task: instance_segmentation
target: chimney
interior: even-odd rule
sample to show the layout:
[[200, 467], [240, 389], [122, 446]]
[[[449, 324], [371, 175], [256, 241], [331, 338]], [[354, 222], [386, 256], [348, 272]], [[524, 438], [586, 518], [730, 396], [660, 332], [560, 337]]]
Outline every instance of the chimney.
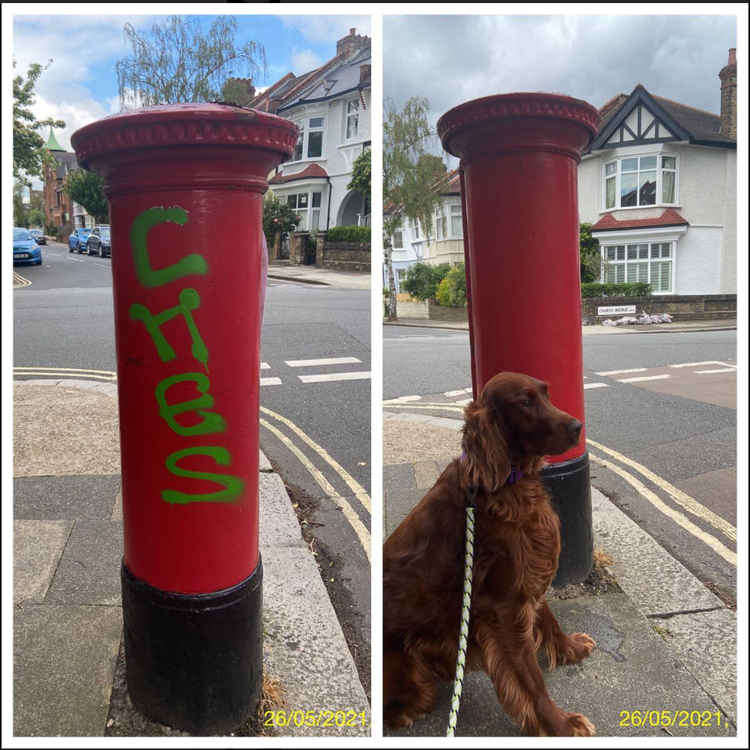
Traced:
[[720, 133], [725, 136], [736, 140], [737, 106], [736, 81], [736, 48], [729, 48], [728, 64], [719, 72], [719, 77], [721, 81], [721, 122]]
[[361, 64], [360, 67], [360, 84], [362, 84], [369, 81], [371, 77], [371, 64]]
[[336, 52], [337, 56], [348, 57], [362, 46], [367, 38], [366, 36], [358, 36], [356, 33], [356, 28], [350, 28], [348, 35], [337, 41]]

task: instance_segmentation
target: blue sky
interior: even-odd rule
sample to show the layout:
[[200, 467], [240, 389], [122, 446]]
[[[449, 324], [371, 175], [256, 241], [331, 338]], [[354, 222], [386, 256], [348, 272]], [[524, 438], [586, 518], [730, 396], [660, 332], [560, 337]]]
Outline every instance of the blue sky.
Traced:
[[[34, 5], [18, 6], [13, 21], [13, 56], [17, 62], [16, 72], [25, 72], [30, 62], [46, 63], [50, 58], [54, 61], [39, 79], [34, 113], [40, 119], [52, 117], [64, 120], [67, 127], [54, 132], [62, 148], [70, 149], [70, 135], [79, 128], [102, 117], [120, 111], [114, 63], [130, 51], [123, 34], [123, 25], [129, 21], [138, 31], [146, 31], [158, 20], [165, 19], [166, 15], [24, 15], [20, 12]], [[238, 20], [237, 45], [253, 40], [264, 46], [267, 60], [267, 75], [255, 79], [257, 88], [268, 86], [290, 71], [299, 74], [317, 67], [335, 55], [336, 41], [347, 34], [350, 28], [357, 28], [357, 33], [371, 35], [369, 16], [342, 15], [328, 16], [242, 15], [241, 6], [234, 5], [231, 14]], [[208, 28], [215, 15], [200, 15], [201, 22]], [[236, 69], [234, 75], [244, 75], [245, 71]]]

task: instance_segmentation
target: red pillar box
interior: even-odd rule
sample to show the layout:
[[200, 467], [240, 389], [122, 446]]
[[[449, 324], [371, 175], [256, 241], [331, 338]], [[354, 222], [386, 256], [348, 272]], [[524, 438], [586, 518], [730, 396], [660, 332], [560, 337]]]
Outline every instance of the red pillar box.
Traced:
[[[596, 132], [599, 119], [597, 109], [582, 101], [558, 95], [518, 93], [488, 97], [464, 103], [444, 114], [437, 126], [445, 150], [460, 158], [465, 232], [464, 236], [474, 392], [476, 396], [491, 377], [501, 371], [523, 372], [548, 382], [553, 402], [585, 424], [583, 395], [577, 168], [582, 152]], [[543, 472], [561, 518], [563, 545], [556, 583], [579, 581], [587, 576], [592, 564], [591, 506], [587, 455], [584, 434], [578, 445], [566, 453], [549, 459], [554, 463]]]
[[123, 488], [124, 550], [122, 577], [128, 691], [134, 704], [151, 719], [198, 734], [232, 730], [256, 709], [261, 679], [261, 563], [258, 547], [258, 439], [260, 317], [263, 274], [261, 263], [262, 203], [268, 173], [293, 151], [298, 131], [291, 122], [261, 112], [218, 104], [180, 104], [150, 108], [106, 118], [76, 131], [71, 140], [81, 166], [103, 175], [111, 212], [112, 260]]

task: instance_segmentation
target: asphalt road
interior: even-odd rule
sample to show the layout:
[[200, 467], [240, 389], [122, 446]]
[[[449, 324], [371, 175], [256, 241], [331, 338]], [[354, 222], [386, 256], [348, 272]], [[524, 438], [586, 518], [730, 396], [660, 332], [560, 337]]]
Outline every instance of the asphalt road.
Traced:
[[[606, 334], [583, 336], [586, 425], [593, 485], [606, 494], [692, 572], [730, 604], [736, 601], [736, 462], [736, 331]], [[409, 403], [445, 401], [454, 404], [467, 398], [469, 394], [444, 395], [471, 386], [468, 333], [439, 329], [384, 326], [384, 400], [408, 396], [422, 397], [393, 408], [409, 411]], [[443, 416], [459, 417], [455, 410]]]
[[[261, 447], [289, 488], [304, 522], [303, 529], [313, 549], [368, 692], [370, 624], [369, 509], [371, 449], [370, 432], [370, 293], [268, 280], [261, 350]], [[112, 291], [111, 260], [68, 252], [67, 245], [52, 243], [43, 248], [43, 266], [18, 266], [13, 269], [32, 284], [14, 291], [14, 367], [48, 368], [48, 376], [58, 378], [77, 369], [116, 372]], [[14, 377], [41, 377], [17, 370]]]

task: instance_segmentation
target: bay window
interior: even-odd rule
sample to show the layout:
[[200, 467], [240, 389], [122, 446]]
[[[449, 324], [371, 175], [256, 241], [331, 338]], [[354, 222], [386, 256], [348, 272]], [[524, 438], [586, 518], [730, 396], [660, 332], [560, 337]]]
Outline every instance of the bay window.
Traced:
[[450, 215], [451, 227], [451, 235], [455, 238], [463, 238], [462, 208], [461, 205], [454, 204], [450, 206], [451, 217]]
[[297, 231], [305, 231], [316, 230], [320, 228], [321, 196], [321, 192], [305, 193], [292, 194], [287, 196], [287, 203], [301, 219], [297, 227]]
[[644, 242], [640, 243], [606, 246], [602, 246], [602, 282], [607, 283], [649, 283], [653, 293], [668, 293], [672, 291], [673, 264], [673, 242]]
[[615, 159], [604, 164], [604, 209], [611, 209], [648, 206], [677, 203], [677, 160], [676, 156], [651, 155], [644, 155]]

